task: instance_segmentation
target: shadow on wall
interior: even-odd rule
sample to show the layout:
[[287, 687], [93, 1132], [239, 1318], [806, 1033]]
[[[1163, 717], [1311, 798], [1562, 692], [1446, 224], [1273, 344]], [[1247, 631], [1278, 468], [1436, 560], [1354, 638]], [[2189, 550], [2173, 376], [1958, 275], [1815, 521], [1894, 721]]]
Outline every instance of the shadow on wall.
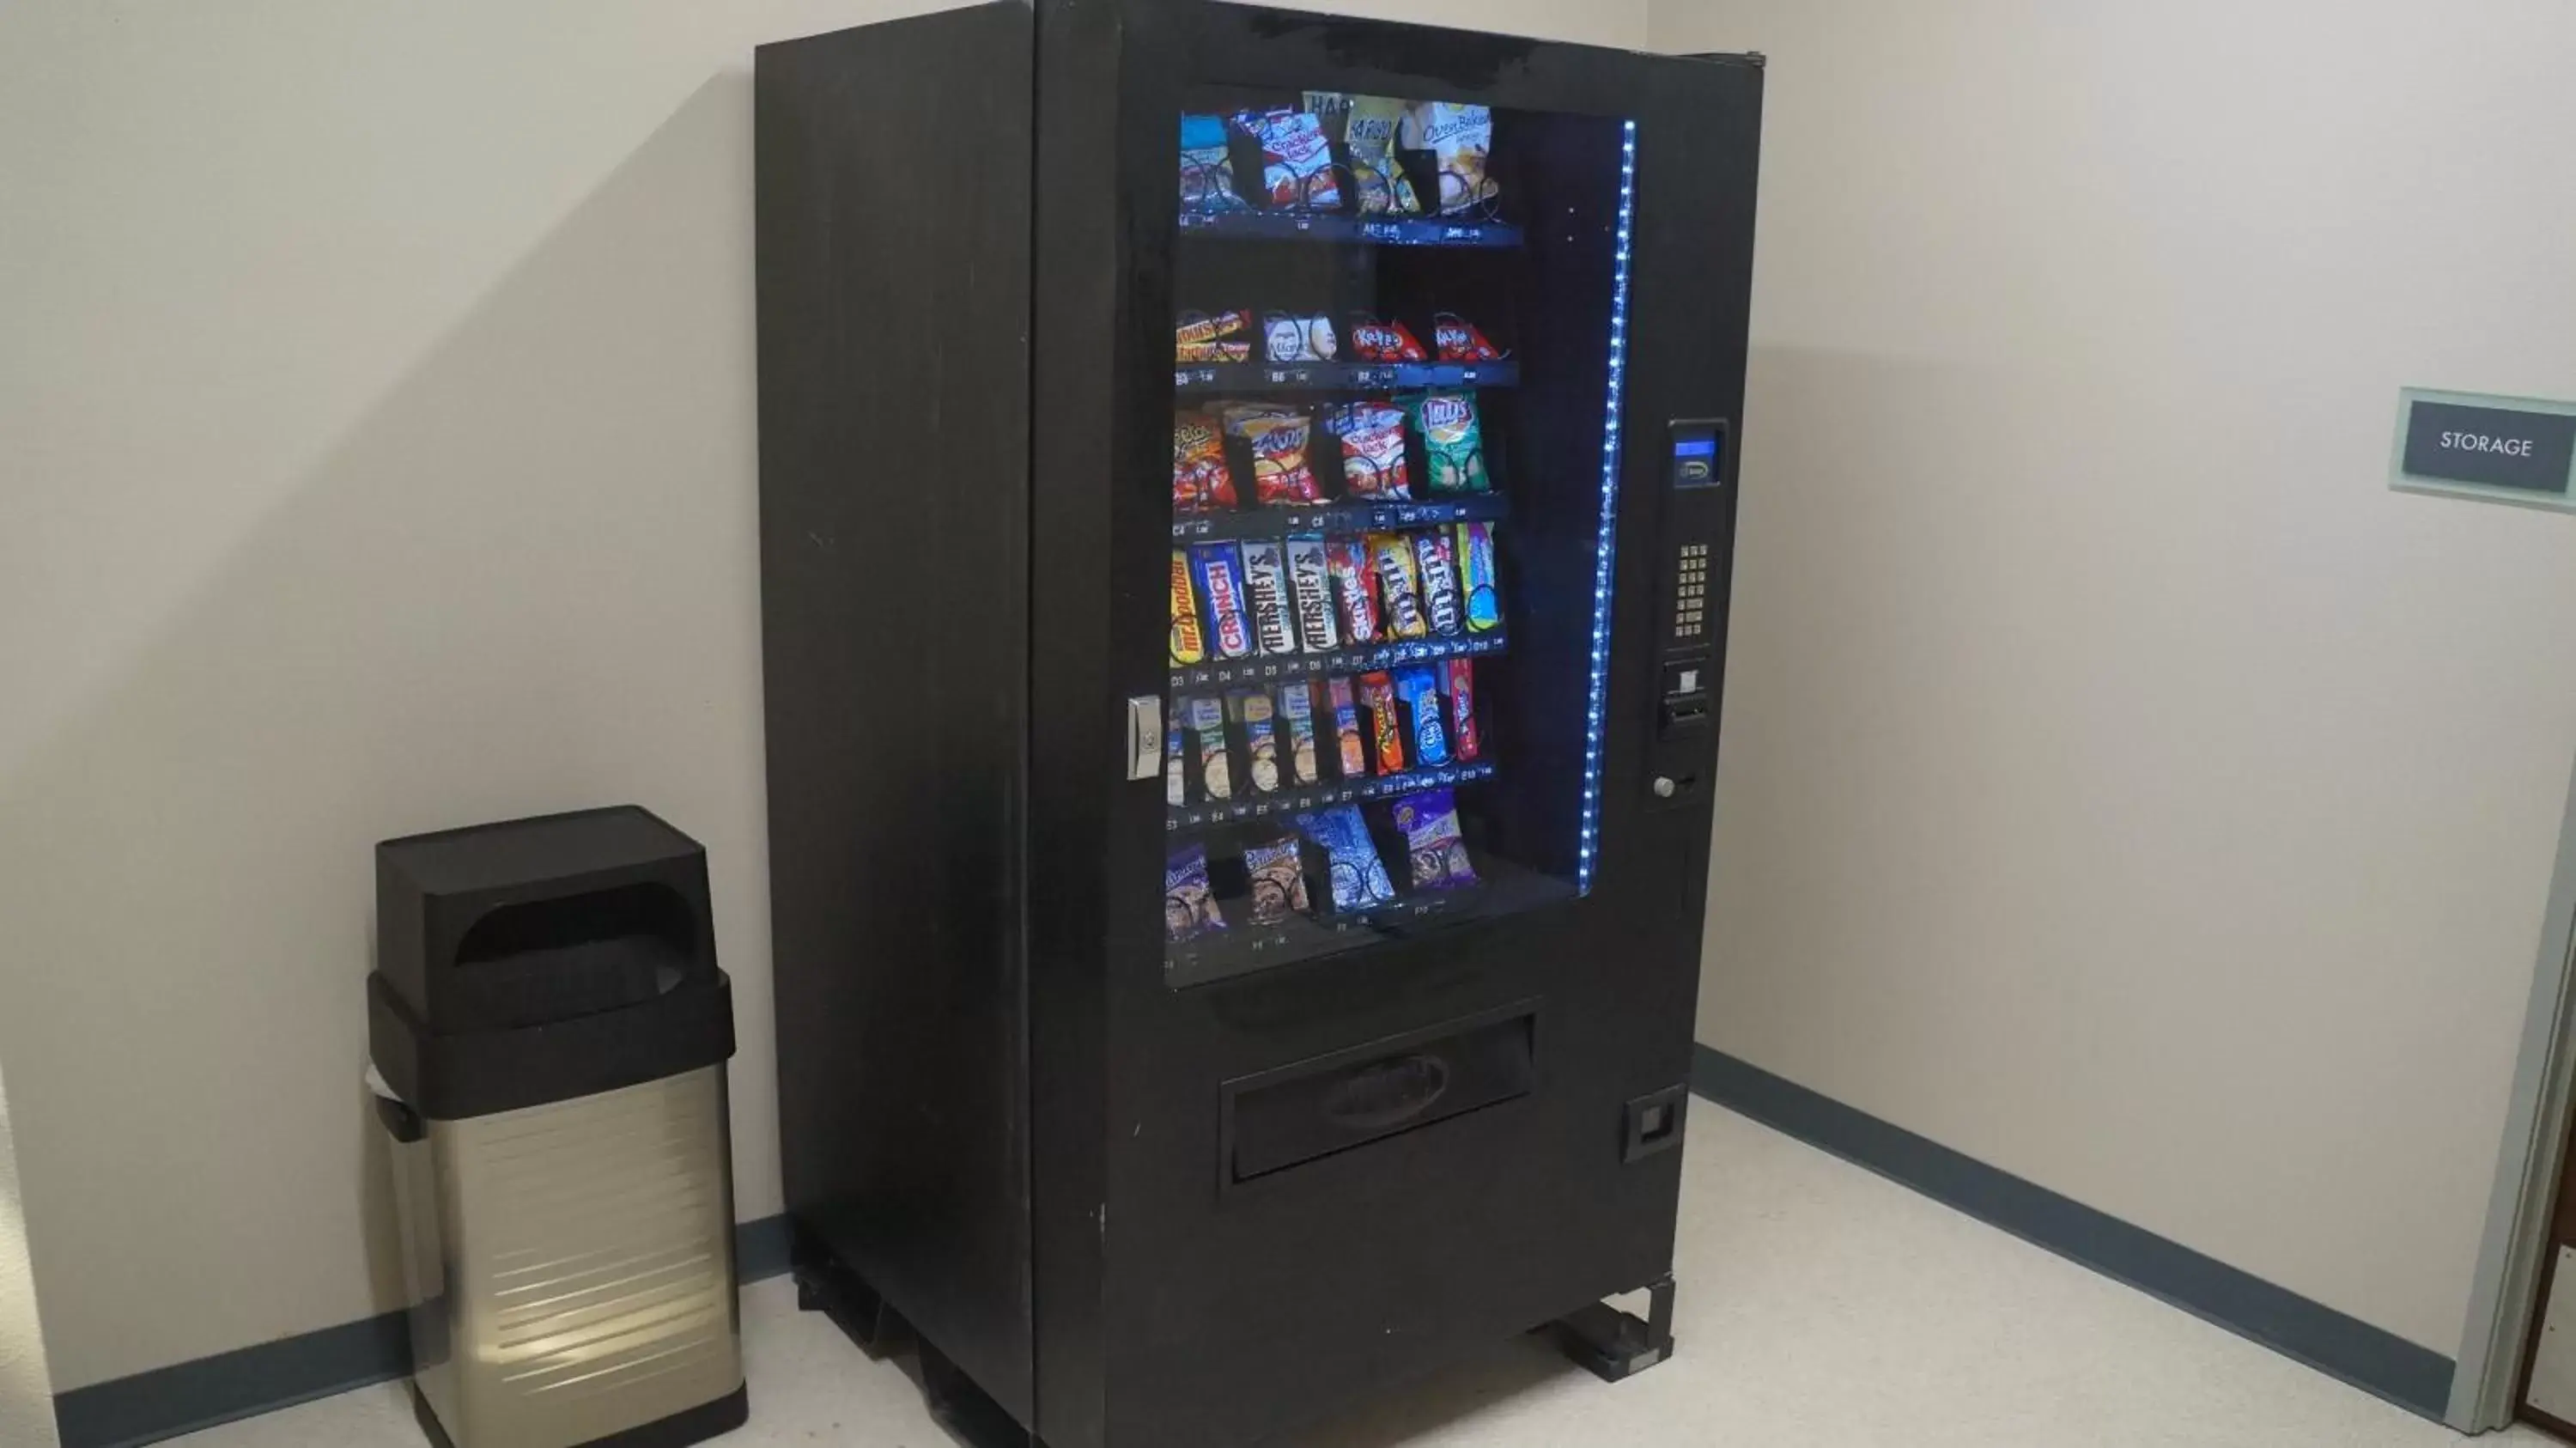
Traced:
[[54, 1448], [57, 1438], [45, 1350], [38, 1318], [18, 1186], [5, 1081], [0, 1081], [0, 1442], [19, 1448]]
[[745, 1036], [733, 1094], [744, 1210], [775, 1211], [759, 683], [748, 73], [711, 78], [426, 354], [268, 514], [107, 690], [0, 784], [0, 913], [27, 968], [0, 971], [0, 1041], [18, 1090], [18, 1137], [59, 1385], [75, 1387], [399, 1307], [399, 1274], [383, 1155], [360, 1082], [375, 840], [403, 833], [579, 806], [645, 801], [709, 845], [718, 920]]

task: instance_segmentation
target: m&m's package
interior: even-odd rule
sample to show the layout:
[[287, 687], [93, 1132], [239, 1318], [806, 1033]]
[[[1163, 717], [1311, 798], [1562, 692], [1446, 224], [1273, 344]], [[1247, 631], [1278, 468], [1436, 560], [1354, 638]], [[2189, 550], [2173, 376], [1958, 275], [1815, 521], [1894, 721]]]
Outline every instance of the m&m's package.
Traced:
[[1455, 638], [1463, 631], [1464, 608], [1451, 535], [1447, 529], [1432, 528], [1411, 535], [1421, 580], [1426, 621], [1432, 635]]
[[1390, 642], [1426, 638], [1429, 631], [1421, 600], [1419, 566], [1408, 535], [1397, 532], [1368, 533], [1365, 539], [1384, 617], [1384, 635]]

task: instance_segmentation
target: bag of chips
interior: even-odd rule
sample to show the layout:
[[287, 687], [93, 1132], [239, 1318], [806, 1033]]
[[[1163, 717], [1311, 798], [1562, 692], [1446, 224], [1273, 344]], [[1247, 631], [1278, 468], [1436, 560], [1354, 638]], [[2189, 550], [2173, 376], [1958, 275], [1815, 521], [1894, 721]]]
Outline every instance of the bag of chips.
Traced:
[[1183, 315], [1176, 326], [1176, 361], [1185, 364], [1244, 362], [1250, 360], [1252, 316], [1248, 311], [1234, 310], [1216, 314], [1188, 313]]
[[1334, 360], [1338, 350], [1333, 326], [1327, 316], [1290, 314], [1274, 312], [1265, 316], [1263, 325], [1266, 356], [1271, 363], [1321, 362]]
[[1167, 858], [1166, 881], [1166, 916], [1167, 940], [1177, 944], [1203, 934], [1228, 928], [1210, 885], [1206, 845], [1194, 843], [1177, 848]]
[[1333, 909], [1340, 911], [1364, 910], [1394, 902], [1396, 895], [1365, 820], [1357, 804], [1344, 804], [1298, 815], [1299, 829], [1325, 853]]
[[1427, 355], [1420, 343], [1400, 320], [1381, 321], [1364, 313], [1351, 315], [1348, 322], [1352, 351], [1359, 360], [1371, 363], [1398, 363], [1427, 361]]
[[1439, 360], [1448, 363], [1477, 363], [1501, 360], [1509, 354], [1498, 348], [1471, 323], [1453, 313], [1437, 314], [1434, 319], [1435, 343]]
[[1342, 207], [1341, 187], [1320, 117], [1311, 112], [1283, 108], [1236, 114], [1233, 122], [1261, 145], [1264, 161], [1264, 185], [1270, 207], [1281, 209], [1336, 211]]
[[1488, 176], [1492, 129], [1491, 111], [1486, 106], [1427, 101], [1416, 103], [1405, 112], [1398, 136], [1404, 149], [1430, 152], [1438, 175], [1438, 211], [1447, 216], [1477, 208], [1497, 195], [1500, 187]]
[[1248, 204], [1235, 188], [1228, 133], [1223, 117], [1213, 115], [1182, 115], [1180, 122], [1179, 177], [1181, 207], [1187, 211], [1215, 212], [1247, 209]]
[[1204, 413], [1186, 411], [1175, 414], [1173, 504], [1175, 512], [1197, 512], [1227, 510], [1239, 505], [1217, 420]]
[[1340, 441], [1344, 494], [1353, 499], [1405, 501], [1411, 500], [1404, 410], [1383, 402], [1359, 400], [1333, 409], [1324, 418], [1324, 427]]
[[1438, 788], [1403, 797], [1397, 801], [1392, 812], [1396, 826], [1406, 837], [1414, 889], [1430, 890], [1460, 888], [1478, 883], [1458, 823], [1452, 789]]
[[1303, 871], [1300, 842], [1292, 835], [1244, 848], [1243, 858], [1250, 884], [1250, 921], [1257, 926], [1274, 926], [1310, 909]]
[[1490, 490], [1474, 393], [1432, 392], [1409, 395], [1405, 400], [1416, 429], [1423, 437], [1429, 471], [1428, 486], [1432, 493], [1482, 493]]
[[1328, 136], [1341, 141], [1349, 155], [1360, 213], [1371, 215], [1417, 215], [1424, 211], [1418, 194], [1395, 158], [1397, 131], [1407, 103], [1395, 98], [1309, 91], [1304, 98], [1307, 109], [1318, 113]]
[[1225, 409], [1225, 431], [1245, 442], [1253, 456], [1253, 488], [1257, 504], [1291, 507], [1320, 503], [1323, 493], [1307, 459], [1312, 419], [1302, 410], [1257, 404], [1242, 404]]

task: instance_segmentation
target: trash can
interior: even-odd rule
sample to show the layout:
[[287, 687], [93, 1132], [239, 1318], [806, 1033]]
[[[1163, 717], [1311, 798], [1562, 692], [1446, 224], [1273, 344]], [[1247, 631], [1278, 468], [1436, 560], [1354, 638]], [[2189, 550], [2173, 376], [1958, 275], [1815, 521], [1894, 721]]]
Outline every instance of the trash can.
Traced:
[[747, 1418], [733, 1249], [726, 1064], [735, 1047], [728, 979], [716, 965], [703, 848], [649, 812], [632, 806], [506, 822], [388, 841], [377, 846], [378, 958], [369, 982], [371, 1084], [392, 1151], [410, 1305], [415, 1413], [432, 1442], [450, 1448], [674, 1448], [739, 1427]]

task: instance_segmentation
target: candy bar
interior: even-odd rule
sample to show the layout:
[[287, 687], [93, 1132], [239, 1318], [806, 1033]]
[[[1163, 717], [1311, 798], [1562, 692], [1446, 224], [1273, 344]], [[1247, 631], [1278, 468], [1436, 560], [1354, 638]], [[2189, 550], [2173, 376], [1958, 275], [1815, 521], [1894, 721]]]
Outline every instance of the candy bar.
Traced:
[[1485, 492], [1490, 490], [1475, 399], [1472, 393], [1431, 392], [1410, 395], [1406, 401], [1415, 426], [1424, 439], [1430, 490], [1435, 493]]
[[1392, 812], [1395, 825], [1406, 837], [1413, 887], [1420, 890], [1456, 889], [1478, 882], [1460, 832], [1452, 789], [1437, 788], [1406, 796], [1396, 802]]
[[1250, 784], [1257, 793], [1275, 793], [1281, 786], [1278, 742], [1273, 702], [1266, 689], [1236, 690], [1228, 697], [1234, 721], [1241, 725], [1248, 747]]
[[1217, 420], [1204, 413], [1186, 411], [1175, 414], [1173, 504], [1175, 512], [1199, 512], [1236, 508], [1237, 497]]
[[1345, 781], [1364, 779], [1369, 776], [1368, 753], [1351, 681], [1348, 677], [1334, 676], [1328, 682], [1328, 696], [1337, 743], [1339, 775]]
[[1175, 667], [1199, 664], [1205, 657], [1204, 638], [1187, 556], [1182, 549], [1172, 550], [1170, 589], [1171, 620], [1169, 646], [1170, 661]]
[[1404, 533], [1384, 532], [1366, 534], [1366, 544], [1384, 615], [1384, 635], [1390, 641], [1426, 638], [1428, 629], [1421, 600], [1418, 564], [1408, 537]]
[[1357, 911], [1391, 903], [1397, 898], [1368, 826], [1357, 804], [1344, 804], [1297, 815], [1298, 828], [1325, 853], [1333, 909], [1340, 911]]
[[1245, 572], [1245, 587], [1257, 650], [1264, 655], [1288, 655], [1299, 651], [1287, 565], [1282, 543], [1276, 540], [1248, 540], [1241, 545]]
[[1492, 135], [1491, 111], [1486, 106], [1427, 101], [1416, 103], [1405, 112], [1399, 130], [1399, 142], [1405, 149], [1431, 152], [1438, 177], [1438, 210], [1443, 214], [1456, 214], [1478, 207], [1498, 194], [1499, 186], [1487, 175]]
[[1273, 363], [1324, 362], [1334, 360], [1338, 349], [1333, 327], [1327, 315], [1272, 313], [1263, 318], [1263, 333], [1266, 358]]
[[1270, 207], [1287, 209], [1338, 210], [1342, 203], [1340, 187], [1320, 117], [1313, 113], [1284, 108], [1236, 114], [1233, 122], [1259, 144], [1263, 152], [1265, 189]]
[[1308, 653], [1329, 653], [1339, 647], [1339, 635], [1331, 595], [1331, 585], [1325, 540], [1321, 535], [1294, 535], [1285, 542], [1286, 569], [1290, 579], [1296, 633]]
[[1495, 346], [1471, 323], [1453, 313], [1440, 313], [1435, 318], [1435, 345], [1440, 361], [1448, 363], [1477, 363], [1501, 360], [1508, 354]]
[[1167, 940], [1177, 944], [1203, 934], [1228, 928], [1210, 885], [1206, 847], [1194, 842], [1174, 850], [1167, 858], [1166, 881], [1166, 916]]
[[1234, 310], [1211, 315], [1199, 313], [1185, 314], [1176, 327], [1176, 360], [1181, 363], [1215, 363], [1248, 361], [1251, 355], [1253, 318], [1248, 311]]
[[1381, 612], [1374, 573], [1365, 542], [1355, 538], [1328, 539], [1325, 547], [1342, 639], [1346, 645], [1356, 647], [1378, 642], [1382, 633]]
[[1233, 794], [1224, 705], [1214, 696], [1196, 696], [1185, 701], [1187, 725], [1197, 738], [1203, 793], [1207, 799], [1217, 801], [1231, 800]]
[[1311, 680], [1300, 678], [1283, 683], [1280, 692], [1280, 712], [1286, 723], [1290, 776], [1296, 786], [1311, 786], [1320, 782], [1319, 762]]
[[1293, 914], [1306, 913], [1310, 908], [1299, 841], [1292, 835], [1247, 847], [1242, 854], [1250, 886], [1249, 918], [1253, 924], [1268, 927], [1282, 923]]
[[1180, 204], [1184, 210], [1206, 212], [1246, 210], [1247, 204], [1235, 187], [1228, 133], [1223, 117], [1212, 115], [1183, 115], [1180, 120], [1179, 169]]
[[1442, 768], [1452, 763], [1438, 685], [1438, 672], [1431, 663], [1416, 663], [1399, 668], [1394, 675], [1394, 692], [1411, 727], [1411, 755], [1417, 768]]
[[1204, 543], [1191, 546], [1190, 555], [1199, 592], [1207, 611], [1208, 631], [1215, 658], [1236, 659], [1251, 656], [1255, 646], [1246, 614], [1243, 565], [1239, 550], [1233, 543]]
[[1408, 767], [1403, 725], [1397, 715], [1395, 689], [1390, 675], [1384, 670], [1361, 675], [1357, 682], [1359, 699], [1367, 712], [1375, 769], [1381, 775], [1401, 773]]
[[1480, 521], [1458, 523], [1456, 530], [1456, 558], [1465, 608], [1466, 626], [1470, 632], [1490, 632], [1502, 626], [1491, 524]]
[[1480, 731], [1476, 719], [1472, 660], [1462, 657], [1447, 660], [1446, 679], [1452, 752], [1460, 762], [1475, 762], [1481, 755]]
[[1245, 441], [1253, 456], [1253, 487], [1257, 503], [1267, 506], [1303, 506], [1321, 502], [1323, 492], [1307, 461], [1312, 419], [1302, 410], [1256, 404], [1240, 404], [1224, 410], [1226, 432]]
[[1323, 426], [1340, 441], [1344, 491], [1352, 499], [1411, 500], [1403, 410], [1385, 402], [1359, 401], [1336, 407], [1326, 414]]
[[1308, 92], [1304, 98], [1306, 107], [1320, 115], [1328, 135], [1342, 141], [1350, 157], [1359, 210], [1365, 215], [1420, 214], [1423, 208], [1411, 181], [1397, 163], [1394, 154], [1398, 125], [1406, 107], [1402, 100], [1384, 97]]
[[1427, 354], [1420, 343], [1399, 320], [1380, 321], [1363, 314], [1356, 314], [1348, 321], [1352, 352], [1361, 361], [1373, 363], [1426, 362]]
[[1451, 537], [1447, 530], [1434, 528], [1411, 535], [1420, 575], [1425, 616], [1432, 633], [1442, 637], [1456, 637], [1463, 629], [1463, 604]]

